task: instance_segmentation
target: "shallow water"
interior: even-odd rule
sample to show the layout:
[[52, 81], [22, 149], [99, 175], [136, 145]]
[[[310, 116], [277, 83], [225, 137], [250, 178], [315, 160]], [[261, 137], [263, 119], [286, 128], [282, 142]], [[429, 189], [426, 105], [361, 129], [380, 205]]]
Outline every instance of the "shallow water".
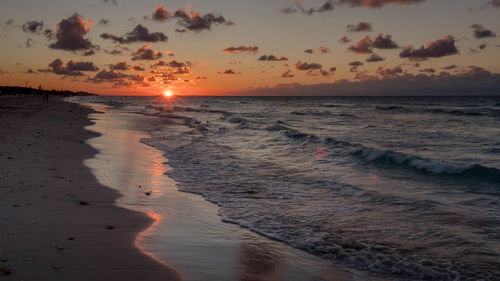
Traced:
[[164, 174], [169, 169], [161, 152], [138, 141], [149, 136], [148, 131], [162, 125], [164, 121], [159, 118], [146, 117], [94, 105], [96, 109], [106, 113], [91, 115], [96, 123], [87, 128], [103, 135], [87, 142], [100, 151], [94, 158], [86, 160], [86, 165], [90, 167], [98, 179], [103, 184], [120, 191], [124, 196], [118, 200], [117, 205], [148, 213], [156, 222], [139, 236], [136, 243], [144, 252], [178, 270], [186, 280], [353, 280], [382, 280], [381, 278], [354, 271], [349, 272], [335, 267], [329, 262], [232, 224], [223, 223], [217, 213], [218, 207], [197, 195], [178, 191], [175, 181]]
[[175, 179], [181, 190], [202, 194], [206, 199], [218, 203], [223, 221], [235, 223], [333, 262], [340, 266], [402, 278], [434, 280], [500, 280], [500, 156], [500, 98], [223, 98], [197, 97], [170, 99], [150, 98], [98, 97], [96, 101], [142, 115], [159, 117], [165, 123], [150, 130], [151, 137], [142, 141], [161, 150], [168, 159], [168, 175]]

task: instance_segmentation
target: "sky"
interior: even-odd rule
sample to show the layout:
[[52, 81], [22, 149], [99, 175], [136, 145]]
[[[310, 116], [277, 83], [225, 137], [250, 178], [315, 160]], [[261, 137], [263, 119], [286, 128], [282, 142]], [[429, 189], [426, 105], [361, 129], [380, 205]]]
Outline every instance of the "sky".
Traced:
[[1, 0], [0, 5], [0, 85], [41, 86], [46, 89], [64, 89], [114, 95], [157, 95], [169, 90], [178, 95], [407, 95], [500, 94], [500, 0], [492, 0], [215, 0], [183, 1], [81, 0]]

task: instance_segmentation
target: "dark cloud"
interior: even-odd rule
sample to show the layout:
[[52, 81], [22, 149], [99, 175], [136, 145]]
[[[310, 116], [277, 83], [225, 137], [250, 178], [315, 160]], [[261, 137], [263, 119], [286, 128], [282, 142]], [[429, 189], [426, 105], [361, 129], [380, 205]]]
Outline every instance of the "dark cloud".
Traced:
[[102, 18], [102, 20], [101, 18], [98, 24], [101, 25], [108, 25], [110, 21], [107, 19]]
[[132, 52], [132, 60], [155, 60], [161, 58], [163, 54], [162, 53], [161, 51], [156, 51], [152, 49], [150, 49], [152, 45], [150, 43], [146, 45], [145, 45], [138, 49]]
[[90, 50], [96, 48], [89, 40], [83, 37], [90, 31], [92, 24], [92, 20], [88, 19], [86, 23], [83, 18], [76, 13], [75, 14], [63, 20], [56, 25], [56, 32], [55, 36], [56, 42], [49, 45], [49, 48], [56, 49], [71, 51], [84, 50]]
[[241, 74], [242, 73], [238, 73], [232, 70], [232, 69], [228, 69], [223, 72], [217, 72], [218, 74], [233, 75]]
[[103, 3], [104, 1], [104, 3], [112, 5], [117, 6], [117, 4], [118, 4], [116, 0], [102, 0]]
[[318, 63], [305, 63], [307, 62], [302, 63], [301, 61], [297, 61], [295, 65], [295, 66], [297, 70], [306, 71], [313, 69], [321, 69], [322, 67], [322, 65]]
[[383, 78], [396, 78], [398, 75], [399, 74], [403, 73], [403, 70], [400, 64], [397, 66], [392, 68], [388, 68], [380, 67], [376, 70], [376, 74], [382, 77]]
[[372, 44], [373, 48], [386, 49], [392, 49], [397, 48], [399, 47], [397, 43], [392, 40], [392, 36], [388, 34], [384, 37], [382, 33], [381, 32], [378, 36], [374, 37]]
[[357, 72], [359, 67], [363, 65], [364, 65], [364, 63], [360, 61], [353, 61], [349, 63], [349, 66], [351, 66], [350, 71], [353, 72]]
[[112, 70], [106, 70], [104, 69], [99, 72], [92, 78], [90, 78], [90, 81], [97, 83], [113, 81], [122, 79], [127, 78], [127, 75], [118, 71]]
[[12, 19], [9, 19], [3, 23], [7, 26], [11, 26], [14, 25], [14, 20]]
[[48, 69], [38, 70], [41, 72], [51, 72], [59, 75], [74, 76], [84, 76], [83, 72], [88, 71], [98, 71], [98, 67], [93, 64], [95, 63], [89, 62], [75, 61], [73, 60], [69, 61], [66, 66], [61, 59], [56, 59], [48, 65]]
[[2, 69], [0, 69], [0, 76], [5, 74], [9, 73], [9, 72]]
[[236, 54], [241, 52], [252, 53], [257, 53], [258, 51], [258, 47], [256, 46], [241, 46], [237, 47], [231, 46], [222, 50], [222, 52], [230, 54]]
[[455, 45], [455, 40], [453, 36], [447, 34], [443, 39], [439, 39], [431, 42], [428, 42], [426, 46], [421, 46], [420, 48], [416, 49], [411, 46], [407, 46], [400, 54], [400, 58], [419, 59], [435, 58], [457, 54], [458, 50]]
[[372, 54], [371, 56], [366, 59], [366, 62], [376, 62], [383, 61], [386, 59], [376, 54]]
[[189, 11], [189, 15], [184, 9], [180, 9], [175, 12], [173, 16], [177, 19], [177, 24], [181, 26], [185, 30], [200, 32], [204, 30], [210, 30], [213, 25], [218, 25], [222, 24], [227, 25], [233, 25], [235, 24], [231, 21], [226, 20], [223, 16], [219, 15], [215, 15], [211, 13], [208, 13], [204, 15], [193, 10]]
[[131, 68], [136, 71], [146, 71], [144, 70], [146, 69], [141, 66], [137, 64], [136, 64], [131, 67]]
[[478, 46], [478, 48], [482, 50], [483, 50], [487, 47], [487, 43], [484, 43]]
[[494, 7], [500, 7], [500, 0], [489, 0], [491, 1], [486, 4], [489, 5], [490, 5]]
[[452, 65], [451, 65], [443, 67], [443, 69], [448, 70], [454, 69], [458, 67], [454, 64]]
[[122, 54], [121, 50], [113, 49], [111, 50], [105, 50], [103, 51], [107, 54], [114, 55], [120, 55]]
[[314, 52], [313, 49], [308, 49], [304, 50], [305, 53], [312, 54]]
[[392, 3], [401, 4], [412, 4], [426, 1], [424, 0], [339, 0], [338, 3], [340, 5], [348, 5], [352, 7], [359, 7], [376, 8], [380, 8], [384, 6], [386, 4]]
[[293, 75], [291, 69], [289, 69], [285, 71], [281, 76], [283, 78], [291, 78], [295, 77], [294, 73]]
[[437, 71], [433, 68], [423, 68], [425, 69], [420, 69], [419, 72], [430, 73], [434, 73]]
[[322, 76], [327, 77], [334, 73], [332, 72], [334, 71], [328, 71], [323, 69], [321, 64], [317, 63], [305, 63], [307, 62], [302, 63], [301, 61], [297, 61], [295, 64], [296, 69], [302, 71], [306, 71], [306, 75], [311, 76]]
[[80, 61], [70, 60], [67, 64], [66, 68], [71, 71], [97, 71], [100, 69], [92, 62], [86, 62]]
[[351, 42], [351, 38], [350, 40], [347, 36], [342, 36], [339, 40], [339, 42], [344, 44], [347, 43]]
[[148, 28], [140, 24], [131, 31], [124, 36], [120, 37], [109, 33], [104, 33], [99, 36], [104, 39], [108, 39], [112, 40], [121, 44], [127, 44], [137, 42], [150, 42], [154, 43], [159, 42], [163, 42], [167, 41], [168, 37], [164, 33], [160, 32], [156, 32], [150, 33]]
[[491, 31], [480, 24], [475, 24], [471, 25], [471, 27], [474, 31], [474, 37], [478, 39], [483, 38], [492, 37], [496, 37], [496, 34]]
[[367, 36], [362, 39], [353, 45], [352, 45], [347, 49], [359, 54], [367, 54], [372, 53], [372, 45], [373, 43], [370, 36], [367, 35]]
[[31, 38], [28, 38], [25, 42], [25, 44], [24, 44], [26, 48], [31, 48], [33, 46], [34, 42]]
[[359, 22], [355, 25], [347, 25], [347, 32], [363, 32], [372, 31], [372, 24], [367, 22]]
[[39, 21], [33, 20], [35, 21], [29, 21], [22, 25], [22, 28], [24, 32], [33, 33], [41, 33], [43, 29], [44, 24], [43, 21]]
[[330, 51], [330, 49], [326, 47], [322, 46], [318, 47], [318, 50], [320, 54], [322, 54], [329, 53]]
[[111, 65], [110, 68], [111, 70], [115, 70], [124, 71], [128, 70], [130, 66], [129, 66], [125, 60], [124, 61], [120, 61], [115, 64]]
[[278, 57], [274, 55], [263, 55], [257, 60], [262, 61], [286, 61], [289, 59], [286, 57], [282, 56]]
[[281, 12], [285, 14], [292, 14], [300, 11], [302, 13], [309, 15], [311, 15], [315, 13], [322, 13], [332, 11], [334, 8], [333, 1], [329, 0], [322, 5], [316, 8], [305, 8], [302, 4], [303, 0], [298, 0], [296, 6], [297, 7], [287, 7], [282, 9]]
[[358, 79], [357, 81], [339, 80], [333, 83], [325, 83], [309, 85], [304, 85], [296, 83], [290, 84], [282, 84], [272, 87], [268, 87], [249, 90], [238, 93], [240, 95], [249, 95], [256, 96], [260, 95], [279, 96], [289, 96], [310, 95], [314, 92], [314, 95], [334, 96], [428, 96], [445, 96], [468, 95], [498, 95], [500, 92], [500, 74], [491, 72], [476, 66], [470, 66], [467, 70], [453, 75], [446, 72], [442, 72], [438, 74], [430, 74], [420, 73], [415, 75], [408, 73], [396, 73], [397, 75], [382, 77], [375, 76], [368, 73], [357, 73], [359, 78], [364, 77], [368, 79]]
[[156, 7], [154, 12], [152, 16], [153, 20], [164, 22], [169, 20], [171, 16], [171, 14], [166, 8], [166, 7], [160, 4], [159, 3]]

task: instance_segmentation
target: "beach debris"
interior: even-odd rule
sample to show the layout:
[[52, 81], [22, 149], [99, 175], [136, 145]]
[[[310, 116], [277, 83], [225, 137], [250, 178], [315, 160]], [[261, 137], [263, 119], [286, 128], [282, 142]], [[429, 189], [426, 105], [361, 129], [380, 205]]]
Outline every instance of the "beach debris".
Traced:
[[14, 207], [20, 207], [18, 206], [20, 205], [16, 204], [11, 205]]
[[144, 193], [145, 195], [150, 196], [152, 193], [152, 191], [148, 191]]
[[85, 205], [84, 206], [88, 205], [88, 202], [86, 201], [79, 201], [80, 206], [81, 205]]
[[107, 225], [106, 228], [106, 229], [111, 230], [113, 230], [115, 227], [111, 225]]
[[8, 268], [2, 267], [0, 267], [0, 272], [4, 275], [10, 275], [11, 273], [11, 272]]
[[65, 249], [64, 246], [60, 245], [56, 246], [56, 249], [59, 251], [61, 251]]
[[51, 267], [53, 268], [51, 269], [58, 270], [62, 268], [63, 267], [56, 265], [55, 265]]
[[69, 241], [74, 240], [74, 237], [71, 236], [67, 238], [67, 240], [71, 240]]
[[12, 159], [14, 158], [12, 157], [7, 157], [7, 159], [11, 160]]

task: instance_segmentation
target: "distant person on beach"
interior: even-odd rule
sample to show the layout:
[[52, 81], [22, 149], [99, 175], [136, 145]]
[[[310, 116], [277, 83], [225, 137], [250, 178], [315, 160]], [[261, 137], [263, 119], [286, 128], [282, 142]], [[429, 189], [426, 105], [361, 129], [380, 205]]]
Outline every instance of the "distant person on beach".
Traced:
[[48, 103], [49, 99], [49, 97], [48, 92], [43, 92], [42, 97], [43, 95], [43, 103]]

